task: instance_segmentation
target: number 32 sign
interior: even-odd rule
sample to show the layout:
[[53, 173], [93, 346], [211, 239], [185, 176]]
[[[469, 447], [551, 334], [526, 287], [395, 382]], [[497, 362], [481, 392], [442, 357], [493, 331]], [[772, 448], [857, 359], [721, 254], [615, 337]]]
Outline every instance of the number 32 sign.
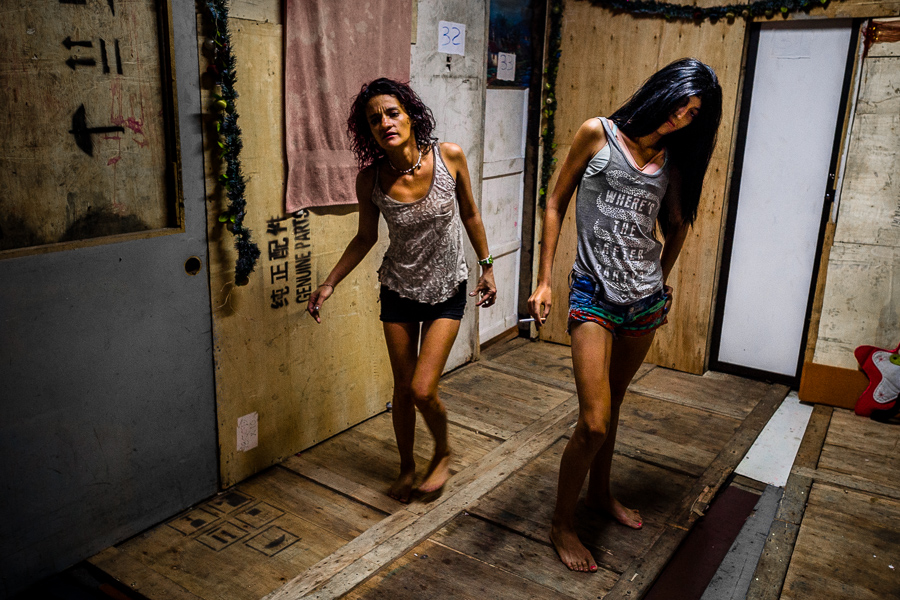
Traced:
[[452, 54], [465, 55], [465, 24], [443, 21], [439, 21], [438, 30], [438, 52]]

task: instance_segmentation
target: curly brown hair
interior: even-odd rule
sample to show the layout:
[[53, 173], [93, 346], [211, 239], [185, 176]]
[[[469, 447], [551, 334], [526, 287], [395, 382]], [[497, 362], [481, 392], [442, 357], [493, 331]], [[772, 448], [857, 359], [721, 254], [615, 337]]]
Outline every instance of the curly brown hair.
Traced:
[[378, 78], [362, 86], [360, 92], [354, 99], [347, 122], [347, 134], [360, 171], [385, 156], [384, 150], [377, 144], [367, 120], [366, 109], [368, 102], [373, 98], [380, 95], [390, 95], [395, 97], [410, 117], [418, 148], [427, 148], [433, 141], [432, 133], [435, 127], [435, 120], [431, 110], [424, 104], [419, 96], [405, 83], [386, 78]]

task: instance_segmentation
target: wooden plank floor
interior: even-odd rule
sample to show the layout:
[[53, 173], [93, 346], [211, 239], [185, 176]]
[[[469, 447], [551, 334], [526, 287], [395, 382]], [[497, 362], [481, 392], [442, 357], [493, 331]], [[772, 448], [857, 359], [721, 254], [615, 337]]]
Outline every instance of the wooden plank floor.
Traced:
[[900, 457], [900, 428], [895, 424], [886, 424], [859, 417], [848, 410], [817, 406], [786, 487], [781, 509], [772, 530], [748, 596], [751, 600], [774, 599], [827, 598], [831, 600], [856, 600], [900, 598]]
[[[638, 598], [644, 593], [787, 393], [787, 388], [711, 373], [701, 377], [643, 365], [623, 404], [613, 475], [615, 493], [625, 504], [640, 509], [645, 527], [636, 532], [581, 507], [580, 534], [602, 566], [597, 574], [572, 574], [559, 562], [547, 538], [560, 456], [578, 412], [569, 347], [518, 339], [490, 348], [481, 360], [444, 376], [440, 391], [449, 411], [454, 475], [440, 497], [400, 504], [383, 494], [400, 468], [389, 414], [382, 414], [315, 446], [148, 531], [92, 558], [91, 562], [150, 599], [188, 599], [411, 598], [572, 598]], [[417, 462], [424, 470], [431, 453], [431, 440], [419, 418], [416, 443]]]

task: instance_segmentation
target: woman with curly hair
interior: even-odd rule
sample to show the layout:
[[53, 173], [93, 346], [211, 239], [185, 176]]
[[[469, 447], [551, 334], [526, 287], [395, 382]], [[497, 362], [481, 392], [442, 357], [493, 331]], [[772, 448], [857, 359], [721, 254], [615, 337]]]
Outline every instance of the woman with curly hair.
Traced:
[[586, 503], [589, 508], [606, 512], [623, 525], [639, 529], [643, 522], [637, 511], [623, 506], [610, 491], [610, 473], [620, 408], [625, 392], [650, 347], [656, 329], [665, 323], [672, 299], [672, 289], [665, 284], [697, 212], [703, 181], [710, 160], [721, 115], [722, 91], [713, 69], [695, 59], [681, 59], [656, 72], [611, 118], [592, 118], [581, 125], [562, 166], [556, 186], [548, 198], [544, 220], [537, 287], [529, 299], [529, 311], [539, 325], [543, 323], [551, 307], [551, 272], [561, 226], [576, 186], [577, 255], [570, 278], [568, 323], [579, 406], [578, 421], [561, 459], [555, 510], [549, 537], [564, 564], [574, 571], [596, 572], [596, 562], [576, 534], [575, 509], [586, 475], [590, 472]]
[[387, 493], [401, 502], [409, 502], [415, 483], [414, 439], [417, 407], [421, 412], [435, 443], [434, 455], [423, 480], [416, 489], [426, 494], [440, 490], [449, 477], [451, 453], [448, 440], [446, 411], [437, 394], [438, 383], [456, 336], [465, 310], [468, 269], [464, 258], [463, 227], [478, 256], [482, 272], [475, 289], [468, 296], [480, 296], [475, 305], [487, 308], [495, 303], [496, 289], [484, 227], [474, 199], [465, 155], [458, 145], [432, 139], [435, 123], [432, 113], [408, 85], [382, 77], [364, 85], [354, 101], [347, 124], [352, 148], [360, 167], [356, 182], [359, 216], [358, 231], [329, 275], [310, 297], [307, 310], [319, 323], [321, 306], [335, 291], [335, 287], [359, 264], [378, 239], [378, 214], [385, 215], [390, 242], [379, 271], [381, 315], [394, 381], [392, 419], [400, 457], [400, 474]]

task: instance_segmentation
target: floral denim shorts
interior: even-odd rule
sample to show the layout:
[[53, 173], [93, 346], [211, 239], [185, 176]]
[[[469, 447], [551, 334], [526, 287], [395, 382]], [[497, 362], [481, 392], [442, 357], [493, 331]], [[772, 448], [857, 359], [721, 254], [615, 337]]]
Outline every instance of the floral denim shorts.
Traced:
[[568, 317], [569, 327], [574, 322], [595, 322], [611, 332], [617, 337], [622, 336], [637, 337], [649, 334], [667, 322], [667, 315], [671, 305], [672, 295], [664, 290], [660, 290], [646, 297], [625, 305], [611, 304], [601, 299], [602, 289], [589, 277], [577, 275], [573, 272], [570, 278], [569, 313]]

